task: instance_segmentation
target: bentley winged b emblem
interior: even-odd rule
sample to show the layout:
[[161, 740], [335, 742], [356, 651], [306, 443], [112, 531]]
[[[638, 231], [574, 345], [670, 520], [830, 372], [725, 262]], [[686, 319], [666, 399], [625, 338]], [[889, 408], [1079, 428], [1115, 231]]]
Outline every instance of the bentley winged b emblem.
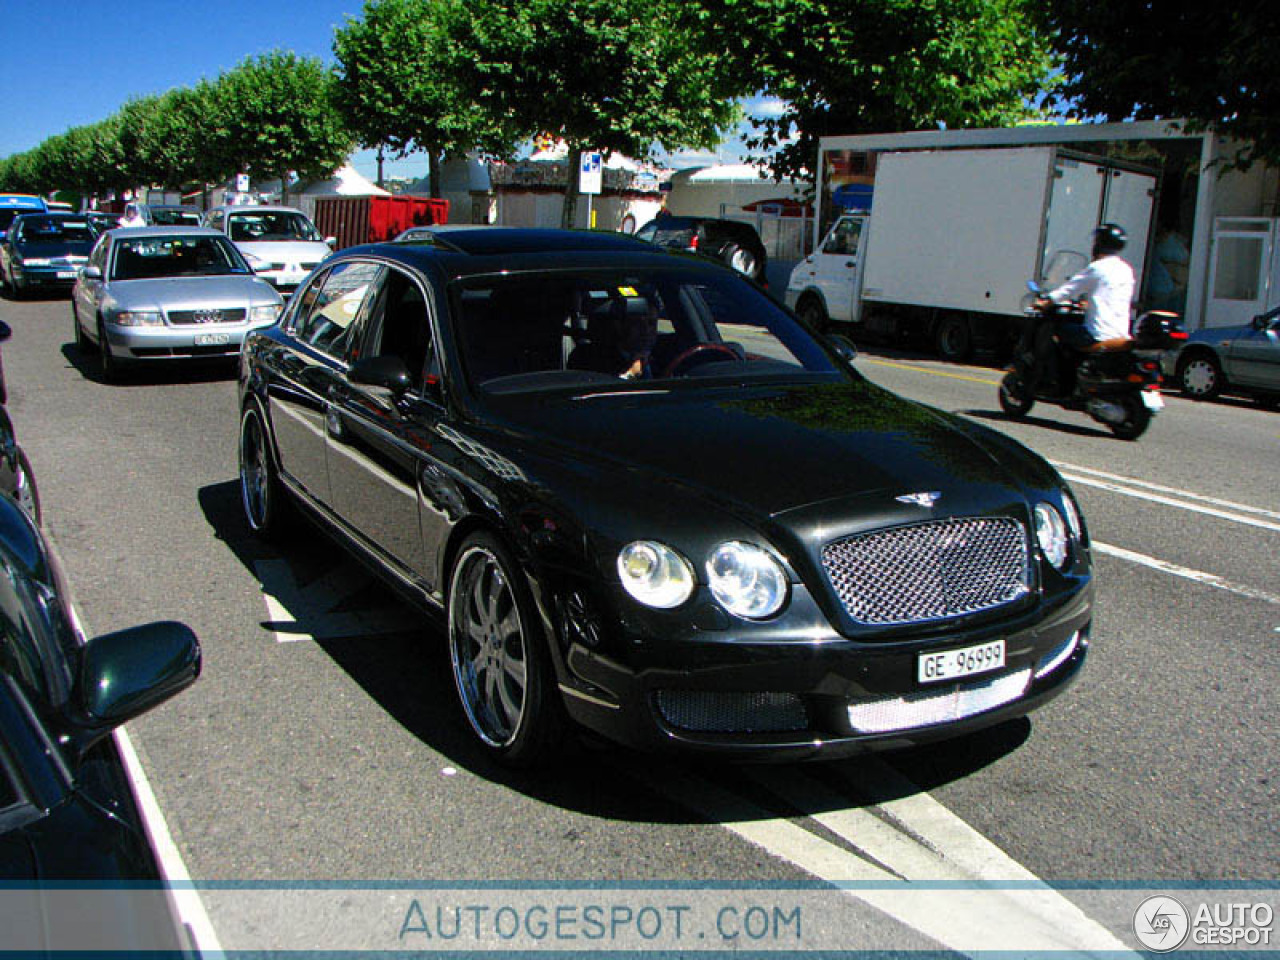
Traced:
[[925, 508], [931, 508], [942, 496], [941, 492], [934, 491], [932, 492], [918, 492], [895, 497], [896, 501], [909, 504], [913, 504]]

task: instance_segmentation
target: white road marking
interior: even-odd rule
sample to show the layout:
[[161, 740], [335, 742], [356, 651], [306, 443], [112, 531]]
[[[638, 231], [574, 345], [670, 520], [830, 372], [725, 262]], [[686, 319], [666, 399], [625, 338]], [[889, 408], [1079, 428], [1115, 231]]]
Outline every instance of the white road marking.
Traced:
[[[1271, 531], [1280, 532], [1280, 523], [1271, 522], [1210, 506], [1203, 505], [1160, 494], [1149, 488], [1145, 490], [1130, 489], [1122, 484], [1087, 476], [1064, 469], [1061, 476], [1074, 483], [1083, 484], [1115, 493], [1165, 505]], [[1266, 511], [1257, 510], [1264, 515], [1271, 515]], [[1180, 494], [1184, 496], [1198, 496], [1196, 495]], [[1208, 501], [1210, 498], [1197, 497]], [[1254, 510], [1258, 508], [1244, 508]]]
[[1134, 487], [1177, 496], [1240, 512], [1257, 514], [1261, 516], [1280, 521], [1280, 512], [1195, 493], [1181, 489], [1109, 473], [1090, 468], [1063, 462], [1054, 462], [1055, 467], [1079, 474], [1086, 474], [1105, 480]]
[[[757, 781], [861, 852], [851, 852], [784, 816], [780, 816], [702, 778], [669, 774], [650, 779], [625, 768], [619, 769], [772, 854], [788, 861], [822, 881], [845, 886], [843, 893], [916, 930], [949, 949], [976, 957], [999, 949], [1021, 952], [1057, 950], [1132, 955], [1122, 942], [960, 820], [876, 759], [859, 764], [855, 789], [873, 788], [904, 796], [867, 809], [851, 805], [850, 799], [792, 769], [753, 772]], [[961, 881], [945, 890], [921, 881]]]
[[170, 892], [180, 919], [187, 927], [203, 960], [218, 960], [225, 956], [197, 888], [193, 885], [184, 861], [173, 839], [140, 760], [125, 729], [121, 727], [112, 732], [132, 785], [147, 836], [159, 862], [164, 879], [174, 887]]
[[1146, 566], [1168, 574], [1188, 579], [1247, 598], [1280, 605], [1280, 596], [1261, 590], [1233, 582], [1215, 575], [1185, 567], [1112, 545], [1094, 541], [1091, 547], [1100, 553]]
[[335, 609], [343, 599], [367, 587], [372, 581], [371, 577], [351, 564], [343, 562], [315, 580], [303, 585], [297, 581], [292, 564], [287, 559], [275, 558], [256, 562], [255, 567], [275, 638], [279, 643], [358, 636], [371, 637], [383, 634], [409, 632], [419, 626], [407, 608], [398, 604], [387, 604], [374, 609], [340, 611]]

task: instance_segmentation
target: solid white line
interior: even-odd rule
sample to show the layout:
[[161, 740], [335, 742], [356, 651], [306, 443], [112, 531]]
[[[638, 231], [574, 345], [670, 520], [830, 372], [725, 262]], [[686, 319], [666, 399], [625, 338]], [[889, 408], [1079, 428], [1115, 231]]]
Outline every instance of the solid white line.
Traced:
[[1132, 497], [1214, 517], [1245, 525], [1280, 533], [1280, 523], [1273, 523], [1215, 508], [1182, 501], [1155, 493], [1129, 489], [1118, 484], [1064, 471], [1061, 476], [1074, 483], [1083, 484], [1123, 495]]
[[1093, 549], [1100, 553], [1146, 566], [1159, 571], [1188, 579], [1241, 596], [1280, 606], [1280, 596], [1230, 581], [1215, 575], [1174, 564], [1108, 544], [1094, 541], [1092, 545]]
[[209, 960], [224, 957], [220, 943], [197, 889], [192, 885], [190, 875], [173, 839], [140, 760], [125, 729], [120, 726], [113, 733], [133, 788], [146, 833], [159, 862], [165, 881], [178, 886], [170, 890], [180, 919], [186, 924], [201, 956]]
[[1248, 513], [1252, 513], [1276, 520], [1280, 520], [1280, 512], [1199, 494], [1184, 490], [1133, 478], [1113, 474], [1087, 467], [1055, 461], [1054, 466], [1060, 469], [1069, 470], [1078, 474], [1087, 474], [1106, 480], [1138, 488], [1174, 495], [1228, 509]]

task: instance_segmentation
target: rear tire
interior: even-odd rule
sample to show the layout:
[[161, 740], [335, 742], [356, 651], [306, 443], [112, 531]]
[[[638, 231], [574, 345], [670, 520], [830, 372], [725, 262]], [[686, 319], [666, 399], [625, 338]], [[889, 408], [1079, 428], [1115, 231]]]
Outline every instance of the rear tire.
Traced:
[[17, 452], [17, 461], [14, 473], [15, 487], [13, 498], [18, 505], [28, 514], [37, 526], [41, 525], [42, 515], [39, 495], [33, 472], [25, 451], [19, 448]]
[[1126, 417], [1124, 422], [1119, 424], [1107, 424], [1118, 439], [1128, 441], [1136, 440], [1147, 430], [1152, 418], [1151, 412], [1146, 406], [1139, 395], [1133, 394], [1128, 394], [1116, 398], [1115, 402], [1119, 404], [1125, 408]]
[[949, 315], [942, 318], [935, 327], [934, 336], [935, 347], [939, 355], [949, 361], [960, 362], [968, 359], [972, 351], [972, 333], [968, 320], [962, 316]]
[[1034, 405], [1035, 401], [1034, 395], [1029, 391], [1020, 373], [1011, 370], [1001, 381], [998, 392], [999, 403], [1004, 413], [1012, 418], [1019, 419], [1027, 415]]

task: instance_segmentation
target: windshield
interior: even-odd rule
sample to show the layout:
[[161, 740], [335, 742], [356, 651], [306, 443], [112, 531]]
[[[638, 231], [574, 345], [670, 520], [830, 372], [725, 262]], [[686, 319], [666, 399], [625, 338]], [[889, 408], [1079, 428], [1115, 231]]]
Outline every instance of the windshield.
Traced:
[[315, 228], [305, 216], [300, 213], [284, 211], [261, 211], [249, 213], [238, 213], [230, 216], [228, 220], [230, 237], [234, 242], [304, 241], [323, 242]]
[[1039, 286], [1042, 291], [1051, 291], [1060, 286], [1073, 276], [1083, 270], [1088, 264], [1088, 260], [1083, 254], [1073, 251], [1060, 250], [1054, 253], [1045, 267], [1044, 274]]
[[27, 215], [22, 219], [20, 240], [27, 244], [80, 244], [89, 243], [95, 238], [87, 220], [82, 218], [43, 217]]
[[539, 276], [469, 278], [453, 284], [451, 299], [455, 335], [470, 384], [490, 393], [576, 387], [650, 385], [654, 382], [724, 377], [740, 382], [803, 378], [840, 378], [842, 374], [829, 354], [780, 307], [747, 281], [726, 271], [684, 271], [657, 268], [637, 271], [549, 272]]
[[200, 217], [198, 213], [194, 211], [160, 208], [151, 208], [152, 221], [155, 225], [166, 226], [180, 226], [187, 225], [194, 226], [199, 225]]
[[167, 236], [161, 237], [131, 239], [117, 243], [112, 280], [151, 279], [173, 277], [223, 275], [246, 275], [252, 272], [234, 246], [220, 236]]

